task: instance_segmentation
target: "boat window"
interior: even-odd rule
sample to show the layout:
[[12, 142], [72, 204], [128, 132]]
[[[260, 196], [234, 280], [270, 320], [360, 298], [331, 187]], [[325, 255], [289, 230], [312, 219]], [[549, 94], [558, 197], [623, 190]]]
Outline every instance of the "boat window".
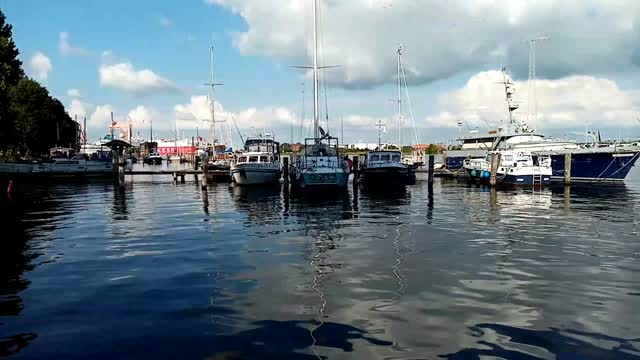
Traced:
[[258, 162], [258, 156], [249, 156], [249, 160], [250, 164], [252, 162]]
[[392, 161], [395, 162], [400, 162], [400, 155], [398, 154], [394, 154], [392, 157]]
[[379, 155], [375, 154], [373, 154], [372, 156], [371, 154], [370, 161], [379, 161], [380, 159]]
[[385, 155], [381, 155], [381, 161], [386, 161], [386, 162], [390, 161], [390, 158], [391, 156], [387, 154], [383, 154]]
[[245, 162], [247, 161], [247, 157], [243, 156], [242, 156], [238, 158], [238, 162], [241, 163]]
[[269, 162], [268, 156], [260, 156], [260, 162], [267, 163], [265, 162]]

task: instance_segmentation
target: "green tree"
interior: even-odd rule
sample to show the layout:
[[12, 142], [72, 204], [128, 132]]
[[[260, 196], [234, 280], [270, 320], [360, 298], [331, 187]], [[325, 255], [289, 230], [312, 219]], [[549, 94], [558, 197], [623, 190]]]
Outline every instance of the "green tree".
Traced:
[[32, 79], [23, 78], [17, 85], [11, 88], [9, 95], [10, 109], [13, 119], [13, 141], [17, 149], [24, 154], [45, 154], [49, 148], [56, 146], [68, 146], [75, 147], [77, 140], [77, 125], [68, 115], [60, 101], [49, 96], [48, 90]]
[[9, 97], [9, 89], [18, 83], [21, 78], [25, 76], [21, 67], [22, 63], [18, 58], [19, 52], [12, 38], [12, 26], [6, 22], [6, 17], [0, 9], [0, 149], [6, 149], [11, 142], [12, 130], [12, 123], [8, 105]]

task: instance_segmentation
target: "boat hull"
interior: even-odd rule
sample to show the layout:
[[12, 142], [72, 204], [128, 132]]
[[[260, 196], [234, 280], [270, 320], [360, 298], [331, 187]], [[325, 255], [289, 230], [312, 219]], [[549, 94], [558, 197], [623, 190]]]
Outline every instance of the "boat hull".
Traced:
[[[497, 184], [512, 186], [523, 186], [546, 185], [550, 184], [551, 178], [550, 174], [537, 175], [529, 174], [522, 174], [514, 175], [497, 173]], [[484, 183], [490, 183], [490, 172], [485, 170], [481, 171], [482, 170], [467, 169], [467, 172], [472, 180]]]
[[348, 183], [349, 173], [344, 171], [337, 170], [333, 171], [318, 171], [300, 170], [295, 169], [290, 172], [290, 182], [292, 186], [300, 189], [309, 188], [327, 188], [346, 189]]
[[362, 184], [365, 186], [378, 186], [376, 187], [385, 186], [403, 186], [415, 182], [415, 173], [408, 168], [390, 167], [388, 168], [372, 168], [364, 169], [362, 176]]
[[[572, 152], [571, 177], [571, 182], [592, 182], [596, 181], [609, 182], [620, 182], [624, 180], [640, 155], [639, 151], [629, 150], [631, 151], [605, 152]], [[564, 153], [551, 153], [552, 169], [551, 181], [563, 181], [565, 168]], [[463, 163], [466, 158], [462, 157], [447, 157], [447, 169], [452, 170], [461, 169]], [[544, 154], [547, 152], [538, 152]]]
[[240, 166], [236, 166], [231, 168], [231, 175], [235, 183], [239, 185], [253, 185], [274, 184], [279, 182], [282, 174], [280, 169], [276, 168], [256, 168]]
[[[615, 182], [619, 182], [624, 180], [640, 155], [638, 151], [631, 151], [627, 152], [605, 152], [583, 153], [573, 153], [571, 164], [571, 182], [591, 182], [596, 181]], [[553, 173], [552, 178], [553, 181], [563, 181], [565, 169], [565, 158], [564, 154], [555, 154], [551, 156]]]

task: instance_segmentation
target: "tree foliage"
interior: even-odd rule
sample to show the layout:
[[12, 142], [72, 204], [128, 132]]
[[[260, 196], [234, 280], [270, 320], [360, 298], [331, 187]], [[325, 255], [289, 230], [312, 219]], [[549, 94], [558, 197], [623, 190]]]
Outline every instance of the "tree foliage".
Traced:
[[17, 84], [20, 79], [24, 76], [21, 66], [21, 62], [18, 58], [19, 52], [12, 38], [12, 26], [6, 22], [6, 17], [0, 9], [0, 149], [6, 148], [12, 135], [12, 122], [9, 115], [8, 96], [9, 88]]
[[59, 146], [76, 147], [77, 131], [76, 124], [67, 114], [62, 103], [58, 100], [50, 96], [47, 90], [34, 80], [27, 78], [23, 78], [10, 91], [10, 110], [13, 120], [14, 139], [13, 144], [19, 152], [46, 153], [50, 147]]

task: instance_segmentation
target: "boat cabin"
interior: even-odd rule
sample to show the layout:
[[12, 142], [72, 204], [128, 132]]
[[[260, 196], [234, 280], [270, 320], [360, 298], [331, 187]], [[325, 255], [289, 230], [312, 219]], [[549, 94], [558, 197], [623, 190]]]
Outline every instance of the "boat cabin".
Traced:
[[400, 151], [382, 150], [380, 151], [370, 151], [367, 155], [367, 161], [366, 166], [370, 168], [387, 166], [395, 164], [402, 165], [401, 153]]
[[270, 164], [279, 162], [279, 155], [277, 154], [261, 153], [263, 154], [243, 154], [237, 157], [236, 164]]
[[303, 168], [312, 167], [337, 168], [342, 166], [342, 162], [340, 161], [338, 149], [338, 139], [331, 137], [325, 137], [321, 139], [309, 138], [305, 140], [304, 155], [298, 158], [299, 166]]

